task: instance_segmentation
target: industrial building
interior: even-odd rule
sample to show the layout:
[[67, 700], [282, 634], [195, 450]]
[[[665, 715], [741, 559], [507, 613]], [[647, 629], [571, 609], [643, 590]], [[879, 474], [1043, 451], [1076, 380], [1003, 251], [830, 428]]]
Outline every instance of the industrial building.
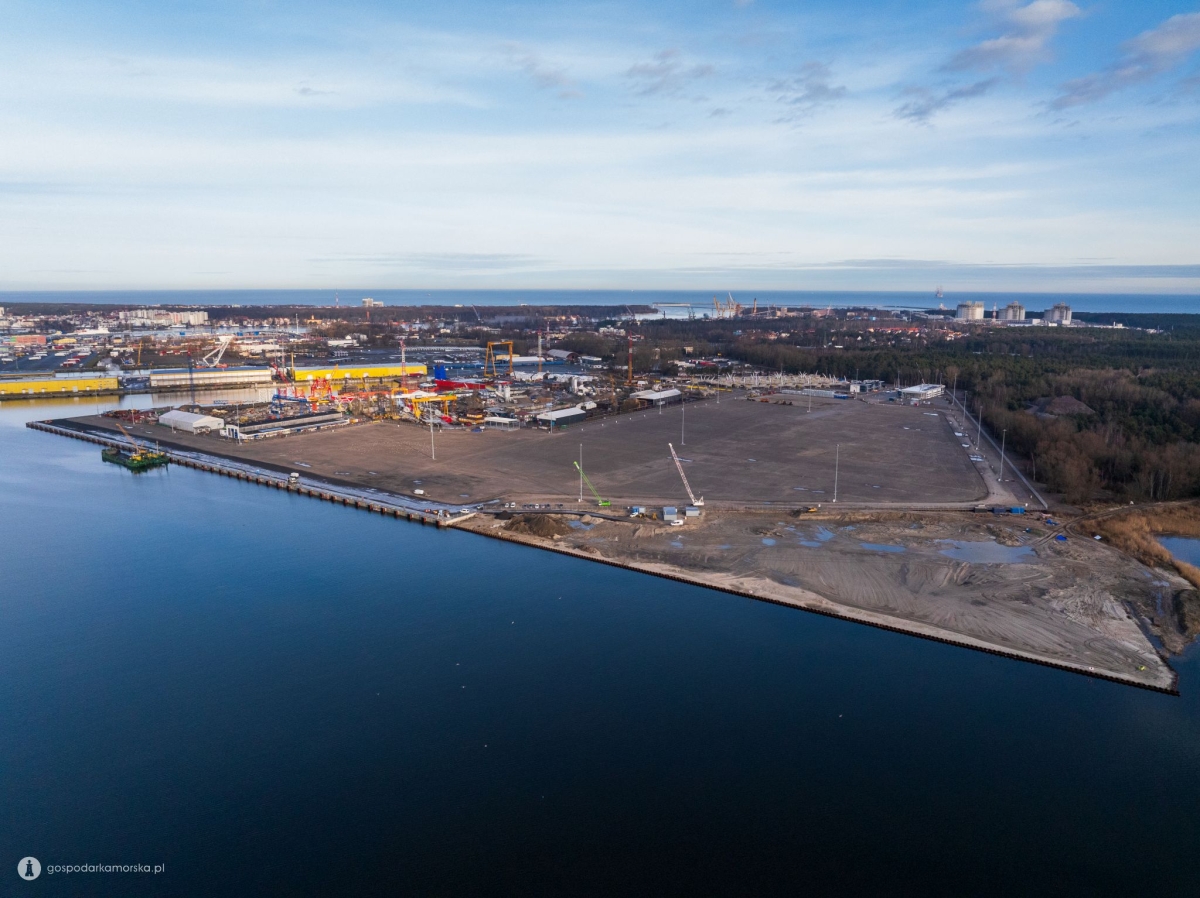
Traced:
[[1026, 309], [1021, 303], [1014, 301], [1008, 304], [1005, 309], [998, 314], [998, 319], [1005, 321], [1024, 321], [1026, 317]]
[[0, 378], [0, 398], [15, 398], [37, 396], [69, 396], [87, 393], [117, 392], [120, 383], [116, 377], [102, 377], [92, 376], [67, 378], [53, 377], [31, 378]]
[[223, 436], [236, 440], [257, 439], [287, 434], [297, 433], [345, 425], [351, 420], [340, 411], [297, 415], [290, 417], [243, 425], [230, 424], [222, 427], [221, 432]]
[[159, 369], [149, 371], [149, 386], [154, 389], [177, 389], [181, 388], [265, 384], [272, 384], [272, 372], [270, 368], [260, 367], [233, 367], [216, 369]]
[[521, 423], [518, 419], [495, 416], [486, 416], [483, 421], [482, 424], [490, 428], [501, 430], [516, 430], [520, 429]]
[[413, 376], [425, 377], [427, 373], [427, 365], [409, 363], [404, 365], [398, 364], [371, 365], [340, 367], [341, 366], [324, 367], [293, 368], [289, 372], [296, 383], [326, 379], [331, 381], [392, 379]]
[[1044, 313], [1044, 320], [1049, 324], [1055, 324], [1067, 326], [1072, 325], [1072, 309], [1067, 303], [1057, 303]]
[[160, 416], [158, 420], [159, 424], [175, 430], [196, 434], [220, 431], [225, 427], [225, 423], [222, 419], [211, 416], [187, 412], [175, 409]]
[[588, 413], [581, 407], [576, 407], [556, 410], [539, 414], [535, 417], [537, 422], [540, 426], [560, 427], [585, 421]]
[[651, 405], [660, 406], [682, 401], [682, 395], [679, 389], [669, 389], [665, 390], [646, 390], [631, 393], [629, 398], [645, 402]]
[[945, 394], [944, 386], [940, 384], [921, 384], [900, 390], [901, 397], [906, 401], [918, 402], [930, 400], [941, 396]]
[[956, 320], [962, 320], [971, 321], [984, 319], [985, 311], [985, 304], [981, 301], [966, 301], [958, 304], [955, 316]]

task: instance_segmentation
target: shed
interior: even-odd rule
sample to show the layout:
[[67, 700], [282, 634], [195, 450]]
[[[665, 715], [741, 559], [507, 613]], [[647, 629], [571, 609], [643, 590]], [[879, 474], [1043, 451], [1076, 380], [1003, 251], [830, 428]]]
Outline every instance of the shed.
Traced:
[[496, 416], [486, 416], [482, 423], [488, 427], [505, 430], [514, 430], [520, 428], [520, 421], [516, 419], [512, 418]]
[[551, 427], [562, 426], [582, 422], [588, 417], [585, 410], [577, 406], [569, 408], [561, 409], [539, 414], [536, 417], [538, 424]]
[[665, 404], [676, 401], [682, 401], [682, 397], [681, 392], [677, 389], [668, 389], [659, 391], [649, 390], [634, 392], [630, 394], [630, 399], [645, 401], [657, 405]]
[[158, 417], [158, 423], [176, 430], [197, 434], [221, 430], [225, 425], [222, 419], [216, 417], [186, 412], [178, 409], [174, 409]]

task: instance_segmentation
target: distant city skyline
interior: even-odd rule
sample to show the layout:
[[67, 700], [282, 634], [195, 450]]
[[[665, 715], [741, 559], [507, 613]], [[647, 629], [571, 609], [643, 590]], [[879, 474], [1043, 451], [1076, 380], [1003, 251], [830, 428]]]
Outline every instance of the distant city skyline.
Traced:
[[890, 290], [1200, 293], [1200, 6], [1178, 0], [1120, 4], [1064, 0], [898, 3], [890, 0], [827, 2], [598, 3], [579, 6], [453, 2], [417, 6], [362, 2], [120, 4], [5, 1], [0, 71], [7, 88], [0, 119], [0, 290], [312, 288], [364, 283], [399, 288]]

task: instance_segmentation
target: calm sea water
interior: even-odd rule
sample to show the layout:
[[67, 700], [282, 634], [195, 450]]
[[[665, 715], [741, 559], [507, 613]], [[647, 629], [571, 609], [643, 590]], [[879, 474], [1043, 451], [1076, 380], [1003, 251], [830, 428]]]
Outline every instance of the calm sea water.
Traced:
[[[0, 894], [130, 896], [488, 894], [1086, 895], [1195, 894], [1194, 848], [1200, 843], [1200, 670], [1195, 653], [1179, 662], [1181, 698], [1144, 692], [454, 532], [439, 532], [180, 468], [135, 476], [100, 461], [98, 447], [26, 430], [23, 421], [89, 409], [82, 402], [0, 405]], [[34, 884], [17, 884], [15, 862], [28, 854], [48, 864], [166, 864], [166, 873], [44, 875]]]
[[[106, 304], [277, 305], [333, 306], [337, 299], [344, 306], [360, 306], [363, 297], [370, 297], [389, 305], [468, 305], [487, 306], [528, 304], [533, 305], [607, 305], [673, 303], [692, 303], [698, 315], [711, 308], [714, 295], [725, 302], [728, 291], [598, 290], [451, 290], [428, 291], [363, 288], [347, 290], [90, 291], [37, 291], [0, 293], [0, 305], [9, 302], [102, 303]], [[929, 309], [943, 302], [949, 309], [965, 298], [1003, 307], [1012, 300], [1020, 301], [1031, 311], [1041, 311], [1058, 302], [1067, 302], [1078, 312], [1200, 313], [1200, 296], [1141, 294], [1070, 294], [992, 293], [948, 294], [938, 301], [931, 292], [837, 291], [746, 291], [733, 288], [732, 295], [747, 306], [757, 297], [760, 305], [904, 308]]]

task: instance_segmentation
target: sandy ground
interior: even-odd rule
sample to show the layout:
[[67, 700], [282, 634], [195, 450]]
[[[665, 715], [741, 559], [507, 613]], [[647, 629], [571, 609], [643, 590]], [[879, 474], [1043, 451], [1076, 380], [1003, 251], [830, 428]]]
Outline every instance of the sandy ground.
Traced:
[[[682, 527], [591, 519], [586, 525], [561, 523], [559, 538], [521, 535], [523, 541], [574, 549], [589, 557], [600, 557], [710, 586], [1007, 653], [1160, 688], [1173, 688], [1174, 677], [1122, 600], [1155, 590], [1155, 580], [1145, 568], [1109, 548], [1081, 539], [1030, 548], [1035, 537], [992, 516], [966, 514], [816, 515], [783, 516], [764, 512], [709, 512], [701, 523], [690, 522]], [[514, 523], [477, 517], [465, 526], [479, 532], [511, 534]]]
[[[798, 395], [793, 406], [729, 398], [671, 407], [580, 424], [555, 433], [533, 430], [513, 432], [449, 430], [436, 435], [432, 451], [429, 431], [409, 424], [378, 422], [323, 432], [248, 442], [239, 446], [217, 436], [174, 435], [159, 425], [139, 425], [136, 436], [330, 479], [408, 495], [417, 487], [432, 499], [449, 502], [507, 501], [568, 503], [578, 508], [580, 482], [573, 464], [583, 454], [583, 467], [601, 495], [615, 504], [687, 504], [688, 497], [669, 455], [668, 442], [673, 443], [695, 492], [711, 504], [805, 506], [833, 501], [836, 468], [838, 505], [904, 506], [946, 503], [968, 506], [980, 501], [1009, 501], [985, 481], [986, 465], [972, 462], [950, 423], [945, 410], [849, 401], [814, 403], [811, 413]], [[91, 425], [113, 429], [111, 419], [79, 419]], [[585, 504], [596, 504], [585, 489]]]

